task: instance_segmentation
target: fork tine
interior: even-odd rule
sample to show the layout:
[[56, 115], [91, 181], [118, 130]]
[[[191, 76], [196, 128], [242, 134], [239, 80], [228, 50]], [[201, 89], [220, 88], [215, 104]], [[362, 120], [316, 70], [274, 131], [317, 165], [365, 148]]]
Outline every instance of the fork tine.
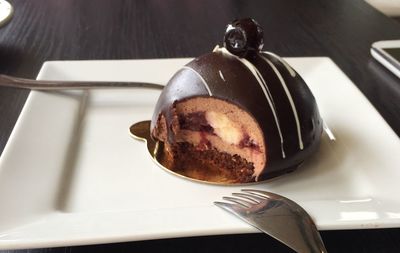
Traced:
[[236, 197], [223, 197], [224, 200], [227, 200], [240, 205], [243, 207], [249, 208], [250, 207], [254, 205], [254, 204], [247, 200]]
[[260, 197], [264, 199], [268, 199], [272, 196], [278, 196], [274, 194], [269, 192], [260, 190], [252, 189], [242, 189], [241, 191]]
[[235, 216], [240, 217], [238, 218], [242, 219], [244, 218], [239, 214], [243, 212], [244, 212], [248, 209], [247, 207], [243, 207], [243, 205], [230, 203], [216, 201], [214, 204], [224, 210], [234, 215]]
[[225, 209], [229, 211], [231, 211], [233, 208], [238, 206], [237, 204], [227, 203], [225, 202], [215, 201], [214, 204], [219, 207], [223, 209]]
[[240, 197], [246, 199], [250, 201], [254, 204], [258, 204], [262, 201], [260, 200], [264, 200], [265, 199], [251, 194], [245, 193], [232, 193], [233, 197], [234, 196]]

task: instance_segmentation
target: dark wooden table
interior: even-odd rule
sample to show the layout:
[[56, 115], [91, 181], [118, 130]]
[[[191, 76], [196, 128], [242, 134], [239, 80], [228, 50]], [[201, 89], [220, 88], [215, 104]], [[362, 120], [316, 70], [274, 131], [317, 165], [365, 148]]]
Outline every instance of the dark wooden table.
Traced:
[[[341, 0], [331, 1], [309, 0], [305, 1], [293, 0], [258, 1], [208, 0], [204, 1], [152, 0], [144, 1], [112, 0], [37, 0], [33, 1], [9, 0], [15, 6], [15, 16], [8, 25], [0, 29], [0, 72], [34, 79], [44, 61], [53, 60], [120, 59], [192, 57], [208, 52], [222, 40], [222, 31], [226, 24], [237, 17], [254, 17], [265, 29], [265, 49], [275, 52], [283, 56], [329, 56], [350, 78], [378, 110], [396, 133], [400, 136], [400, 81], [371, 58], [369, 52], [371, 43], [378, 40], [400, 39], [400, 24], [378, 12], [361, 0]], [[18, 251], [43, 252], [111, 252], [118, 251], [141, 252], [153, 251], [172, 252], [292, 252], [288, 248], [262, 234], [214, 236], [86, 246], [45, 249], [30, 249]], [[370, 230], [322, 231], [322, 236], [329, 252], [400, 252], [400, 229], [378, 229]], [[28, 91], [0, 88], [0, 153], [2, 152], [28, 94]]]

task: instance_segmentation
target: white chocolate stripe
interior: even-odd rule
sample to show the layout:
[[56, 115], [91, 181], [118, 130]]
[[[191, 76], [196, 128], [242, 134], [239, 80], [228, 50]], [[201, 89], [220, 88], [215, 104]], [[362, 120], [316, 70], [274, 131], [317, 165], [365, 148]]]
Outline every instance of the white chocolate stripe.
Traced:
[[221, 78], [225, 83], [226, 81], [220, 69], [219, 71], [218, 71]]
[[303, 150], [304, 148], [302, 137], [300, 124], [298, 116], [297, 110], [290, 92], [288, 89], [286, 84], [282, 76], [279, 71], [270, 60], [269, 60], [263, 56], [262, 57], [271, 67], [275, 73], [278, 77], [287, 96], [293, 112], [297, 128], [299, 143], [300, 150]]
[[279, 56], [271, 52], [265, 51], [261, 52], [272, 56], [282, 63], [288, 71], [292, 77], [295, 77], [296, 75], [296, 73], [290, 65], [283, 59]]
[[214, 52], [218, 51], [220, 47], [218, 46], [220, 45], [216, 45], [213, 50], [212, 52]]
[[204, 79], [200, 74], [201, 73], [199, 73], [190, 67], [186, 66], [185, 66], [181, 68], [190, 70], [196, 74], [200, 79], [202, 81], [210, 96], [212, 96], [212, 93], [207, 83]]
[[279, 119], [278, 120], [276, 109], [274, 105], [273, 99], [265, 82], [265, 81], [262, 76], [254, 65], [244, 58], [241, 58], [232, 54], [227, 50], [224, 48], [220, 48], [221, 52], [230, 55], [241, 62], [243, 64], [250, 70], [255, 77], [263, 91], [266, 98], [270, 106], [275, 120], [279, 135], [281, 144], [282, 157], [285, 158], [286, 156], [284, 151], [283, 142], [283, 138], [280, 126]]

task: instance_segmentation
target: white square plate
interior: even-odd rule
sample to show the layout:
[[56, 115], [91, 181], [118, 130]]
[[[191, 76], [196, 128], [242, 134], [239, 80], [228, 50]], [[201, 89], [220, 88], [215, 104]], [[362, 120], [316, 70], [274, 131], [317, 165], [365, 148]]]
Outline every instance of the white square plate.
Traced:
[[[0, 248], [27, 248], [100, 243], [206, 235], [256, 232], [256, 230], [213, 205], [213, 201], [240, 189], [238, 187], [216, 186], [193, 182], [175, 176], [157, 167], [146, 152], [144, 143], [131, 139], [128, 133], [129, 126], [135, 122], [149, 119], [160, 91], [140, 89], [116, 90], [95, 90], [88, 92], [31, 92], [0, 160]], [[335, 140], [324, 134], [320, 150], [315, 156], [296, 171], [266, 183], [252, 185], [251, 188], [263, 189], [287, 196], [302, 205], [312, 216], [320, 230], [398, 227], [400, 223], [400, 205], [398, 181], [400, 177], [400, 142], [398, 137], [355, 86], [328, 57], [288, 58], [288, 62], [302, 75], [312, 90], [318, 102], [322, 116], [334, 135]], [[161, 60], [79, 61], [63, 62], [46, 62], [37, 79], [141, 81], [164, 83], [183, 65], [191, 59], [165, 59]]]

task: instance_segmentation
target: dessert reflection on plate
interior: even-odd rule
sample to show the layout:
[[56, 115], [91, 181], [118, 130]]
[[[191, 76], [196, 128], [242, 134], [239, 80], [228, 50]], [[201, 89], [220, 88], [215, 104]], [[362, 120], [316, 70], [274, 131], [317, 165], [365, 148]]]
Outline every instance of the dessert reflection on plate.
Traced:
[[253, 19], [248, 18], [234, 21], [228, 25], [225, 34], [223, 47], [218, 46], [210, 53], [198, 57], [181, 68], [170, 80], [159, 97], [151, 121], [137, 123], [130, 129], [133, 135], [147, 141], [148, 149], [159, 164], [177, 173], [197, 180], [227, 184], [259, 182], [293, 171], [306, 159], [316, 152], [319, 146], [323, 125], [314, 96], [304, 81], [294, 69], [281, 58], [273, 53], [261, 51], [263, 46], [263, 30]]

